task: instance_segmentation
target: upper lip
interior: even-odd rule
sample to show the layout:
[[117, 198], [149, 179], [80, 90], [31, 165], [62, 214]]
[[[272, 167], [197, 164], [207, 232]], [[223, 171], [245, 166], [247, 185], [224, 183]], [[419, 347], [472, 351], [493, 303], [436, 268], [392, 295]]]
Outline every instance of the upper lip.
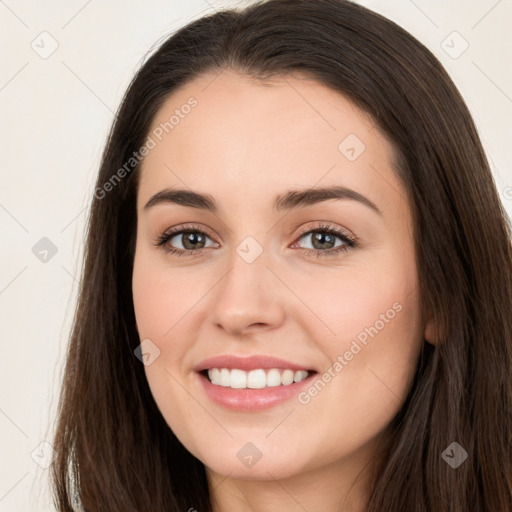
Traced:
[[288, 361], [278, 358], [266, 355], [255, 355], [248, 357], [241, 357], [233, 355], [219, 355], [205, 360], [195, 367], [195, 371], [199, 372], [213, 368], [241, 369], [247, 371], [258, 369], [270, 369], [274, 368], [289, 369], [297, 371], [303, 370], [306, 371], [315, 371], [306, 366]]

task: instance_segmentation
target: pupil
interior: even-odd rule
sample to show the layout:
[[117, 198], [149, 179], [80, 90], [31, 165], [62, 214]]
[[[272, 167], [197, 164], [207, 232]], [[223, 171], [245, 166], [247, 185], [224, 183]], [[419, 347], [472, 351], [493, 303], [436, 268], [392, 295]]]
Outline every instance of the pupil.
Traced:
[[316, 241], [320, 243], [320, 248], [332, 248], [330, 247], [324, 247], [325, 243], [330, 244], [334, 243], [333, 242], [333, 236], [329, 234], [321, 233], [315, 233], [314, 237], [313, 238], [313, 244], [314, 246]]
[[196, 244], [201, 242], [202, 236], [202, 235], [195, 233], [186, 233], [188, 234], [184, 234], [184, 241], [185, 239], [184, 247], [191, 249], [193, 249], [198, 248]]

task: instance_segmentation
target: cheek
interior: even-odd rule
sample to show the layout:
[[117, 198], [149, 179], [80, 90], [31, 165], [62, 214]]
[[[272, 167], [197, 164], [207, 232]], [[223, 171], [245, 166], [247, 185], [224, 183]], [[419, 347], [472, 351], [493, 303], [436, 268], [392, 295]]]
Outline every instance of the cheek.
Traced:
[[374, 264], [364, 265], [364, 272], [354, 268], [348, 269], [334, 279], [320, 279], [321, 287], [309, 288], [314, 291], [308, 295], [311, 308], [329, 329], [320, 329], [328, 334], [315, 338], [327, 356], [324, 372], [327, 390], [320, 384], [321, 394], [314, 390], [304, 396], [303, 402], [315, 401], [317, 405], [342, 401], [344, 406], [332, 415], [342, 418], [357, 418], [366, 417], [376, 422], [389, 420], [403, 403], [414, 374], [423, 342], [419, 291], [411, 249], [411, 259], [404, 258], [404, 254], [391, 254], [374, 259]]
[[[390, 333], [402, 329], [415, 331], [419, 320], [419, 304], [416, 292], [417, 281], [414, 274], [404, 274], [403, 269], [394, 268], [391, 264], [388, 268], [376, 265], [374, 271], [369, 265], [362, 270], [353, 268], [343, 269], [337, 274], [333, 272], [326, 277], [318, 276], [313, 283], [310, 276], [306, 275], [294, 278], [295, 288], [299, 290], [308, 290], [305, 301], [318, 319], [322, 321], [323, 326], [316, 322], [317, 329], [315, 338], [325, 340], [326, 346], [331, 347], [330, 354], [333, 347], [345, 348], [347, 343], [357, 339], [363, 344], [384, 332]], [[324, 334], [319, 338], [319, 331]]]
[[319, 439], [330, 438], [329, 442], [321, 443], [316, 449], [326, 457], [337, 457], [356, 448], [375, 436], [387, 426], [403, 405], [413, 378], [422, 344], [417, 295], [401, 283], [393, 284], [383, 281], [380, 286], [374, 282], [370, 293], [352, 288], [347, 281], [347, 286], [354, 294], [354, 300], [338, 300], [332, 307], [325, 305], [324, 312], [333, 314], [330, 326], [337, 335], [322, 337], [322, 349], [329, 359], [317, 378], [298, 398], [305, 418], [315, 417], [315, 421], [310, 423], [310, 434]]
[[141, 339], [148, 338], [162, 341], [170, 337], [170, 332], [185, 313], [185, 305], [190, 303], [197, 295], [197, 291], [186, 276], [186, 272], [176, 272], [162, 264], [146, 250], [143, 249], [135, 254], [132, 282], [132, 289], [135, 315], [139, 332]]
[[[133, 302], [137, 327], [142, 346], [151, 354], [151, 362], [144, 367], [149, 386], [158, 406], [173, 401], [172, 396], [176, 390], [172, 377], [179, 375], [179, 367], [183, 357], [186, 353], [187, 339], [181, 331], [186, 323], [186, 316], [185, 305], [191, 303], [186, 296], [191, 293], [190, 288], [171, 279], [172, 273], [157, 262], [151, 254], [143, 249], [135, 255], [132, 283]], [[175, 292], [180, 289], [180, 293]]]
[[[143, 249], [135, 254], [132, 287], [135, 315], [141, 343], [146, 343], [150, 340], [150, 351], [153, 355], [150, 364], [145, 364], [144, 369], [151, 393], [163, 417], [174, 431], [180, 433], [181, 437], [187, 440], [187, 446], [194, 447], [194, 440], [187, 435], [187, 425], [193, 424], [195, 420], [192, 413], [195, 409], [190, 397], [184, 390], [180, 367], [187, 350], [187, 337], [183, 331], [188, 319], [185, 315], [191, 304], [197, 301], [197, 291], [185, 282], [182, 272], [173, 272], [156, 262], [154, 256]], [[177, 409], [181, 412], [177, 415], [174, 413]]]

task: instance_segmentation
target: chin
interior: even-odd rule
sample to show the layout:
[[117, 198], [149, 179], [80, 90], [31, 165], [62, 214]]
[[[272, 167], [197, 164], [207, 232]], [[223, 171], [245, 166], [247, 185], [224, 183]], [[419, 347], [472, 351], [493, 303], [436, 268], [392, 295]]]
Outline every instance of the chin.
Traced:
[[220, 475], [242, 480], [266, 481], [283, 479], [291, 477], [308, 470], [305, 464], [297, 459], [297, 454], [280, 453], [273, 447], [263, 448], [257, 451], [254, 445], [247, 443], [241, 444], [242, 448], [226, 449], [219, 452], [208, 450], [208, 452], [195, 454], [198, 459], [202, 461], [206, 468]]

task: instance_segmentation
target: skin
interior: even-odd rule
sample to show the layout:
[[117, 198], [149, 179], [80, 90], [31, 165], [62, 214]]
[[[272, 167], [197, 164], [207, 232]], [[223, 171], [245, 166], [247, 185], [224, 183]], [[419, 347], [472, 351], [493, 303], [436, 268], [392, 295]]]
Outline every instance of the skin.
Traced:
[[[145, 369], [149, 386], [164, 419], [186, 448], [205, 464], [214, 512], [298, 510], [363, 511], [368, 474], [366, 468], [389, 424], [405, 400], [425, 338], [432, 343], [430, 323], [422, 318], [409, 200], [393, 168], [394, 148], [369, 118], [342, 95], [305, 76], [288, 75], [263, 84], [229, 69], [220, 74], [199, 77], [168, 97], [153, 121], [153, 131], [193, 96], [199, 103], [146, 155], [141, 170], [137, 202], [138, 223], [132, 287], [139, 339], [150, 339], [161, 352]], [[205, 395], [193, 368], [206, 358], [222, 354], [248, 355], [267, 354], [327, 372], [358, 336], [396, 303], [402, 307], [329, 383], [305, 405], [294, 398], [265, 411], [239, 413], [216, 404]], [[341, 184], [362, 194], [378, 206], [383, 215], [352, 199], [330, 200], [278, 213], [271, 208], [274, 197], [288, 190]], [[200, 256], [175, 256], [154, 245], [157, 238], [168, 229], [189, 223], [199, 224], [207, 236]], [[211, 195], [220, 206], [217, 213], [169, 203], [143, 209], [151, 196], [168, 187], [184, 188]], [[300, 235], [301, 228], [315, 229], [320, 224], [340, 228], [357, 237], [358, 246], [332, 256], [312, 254], [344, 243], [338, 238], [325, 248], [313, 245], [311, 233]], [[264, 252], [250, 265], [235, 250], [248, 235], [257, 240]], [[337, 147], [351, 133], [365, 143], [365, 150], [352, 162]], [[250, 441], [263, 455], [251, 468], [241, 463], [236, 453]], [[173, 247], [187, 251], [183, 235], [172, 238]]]

